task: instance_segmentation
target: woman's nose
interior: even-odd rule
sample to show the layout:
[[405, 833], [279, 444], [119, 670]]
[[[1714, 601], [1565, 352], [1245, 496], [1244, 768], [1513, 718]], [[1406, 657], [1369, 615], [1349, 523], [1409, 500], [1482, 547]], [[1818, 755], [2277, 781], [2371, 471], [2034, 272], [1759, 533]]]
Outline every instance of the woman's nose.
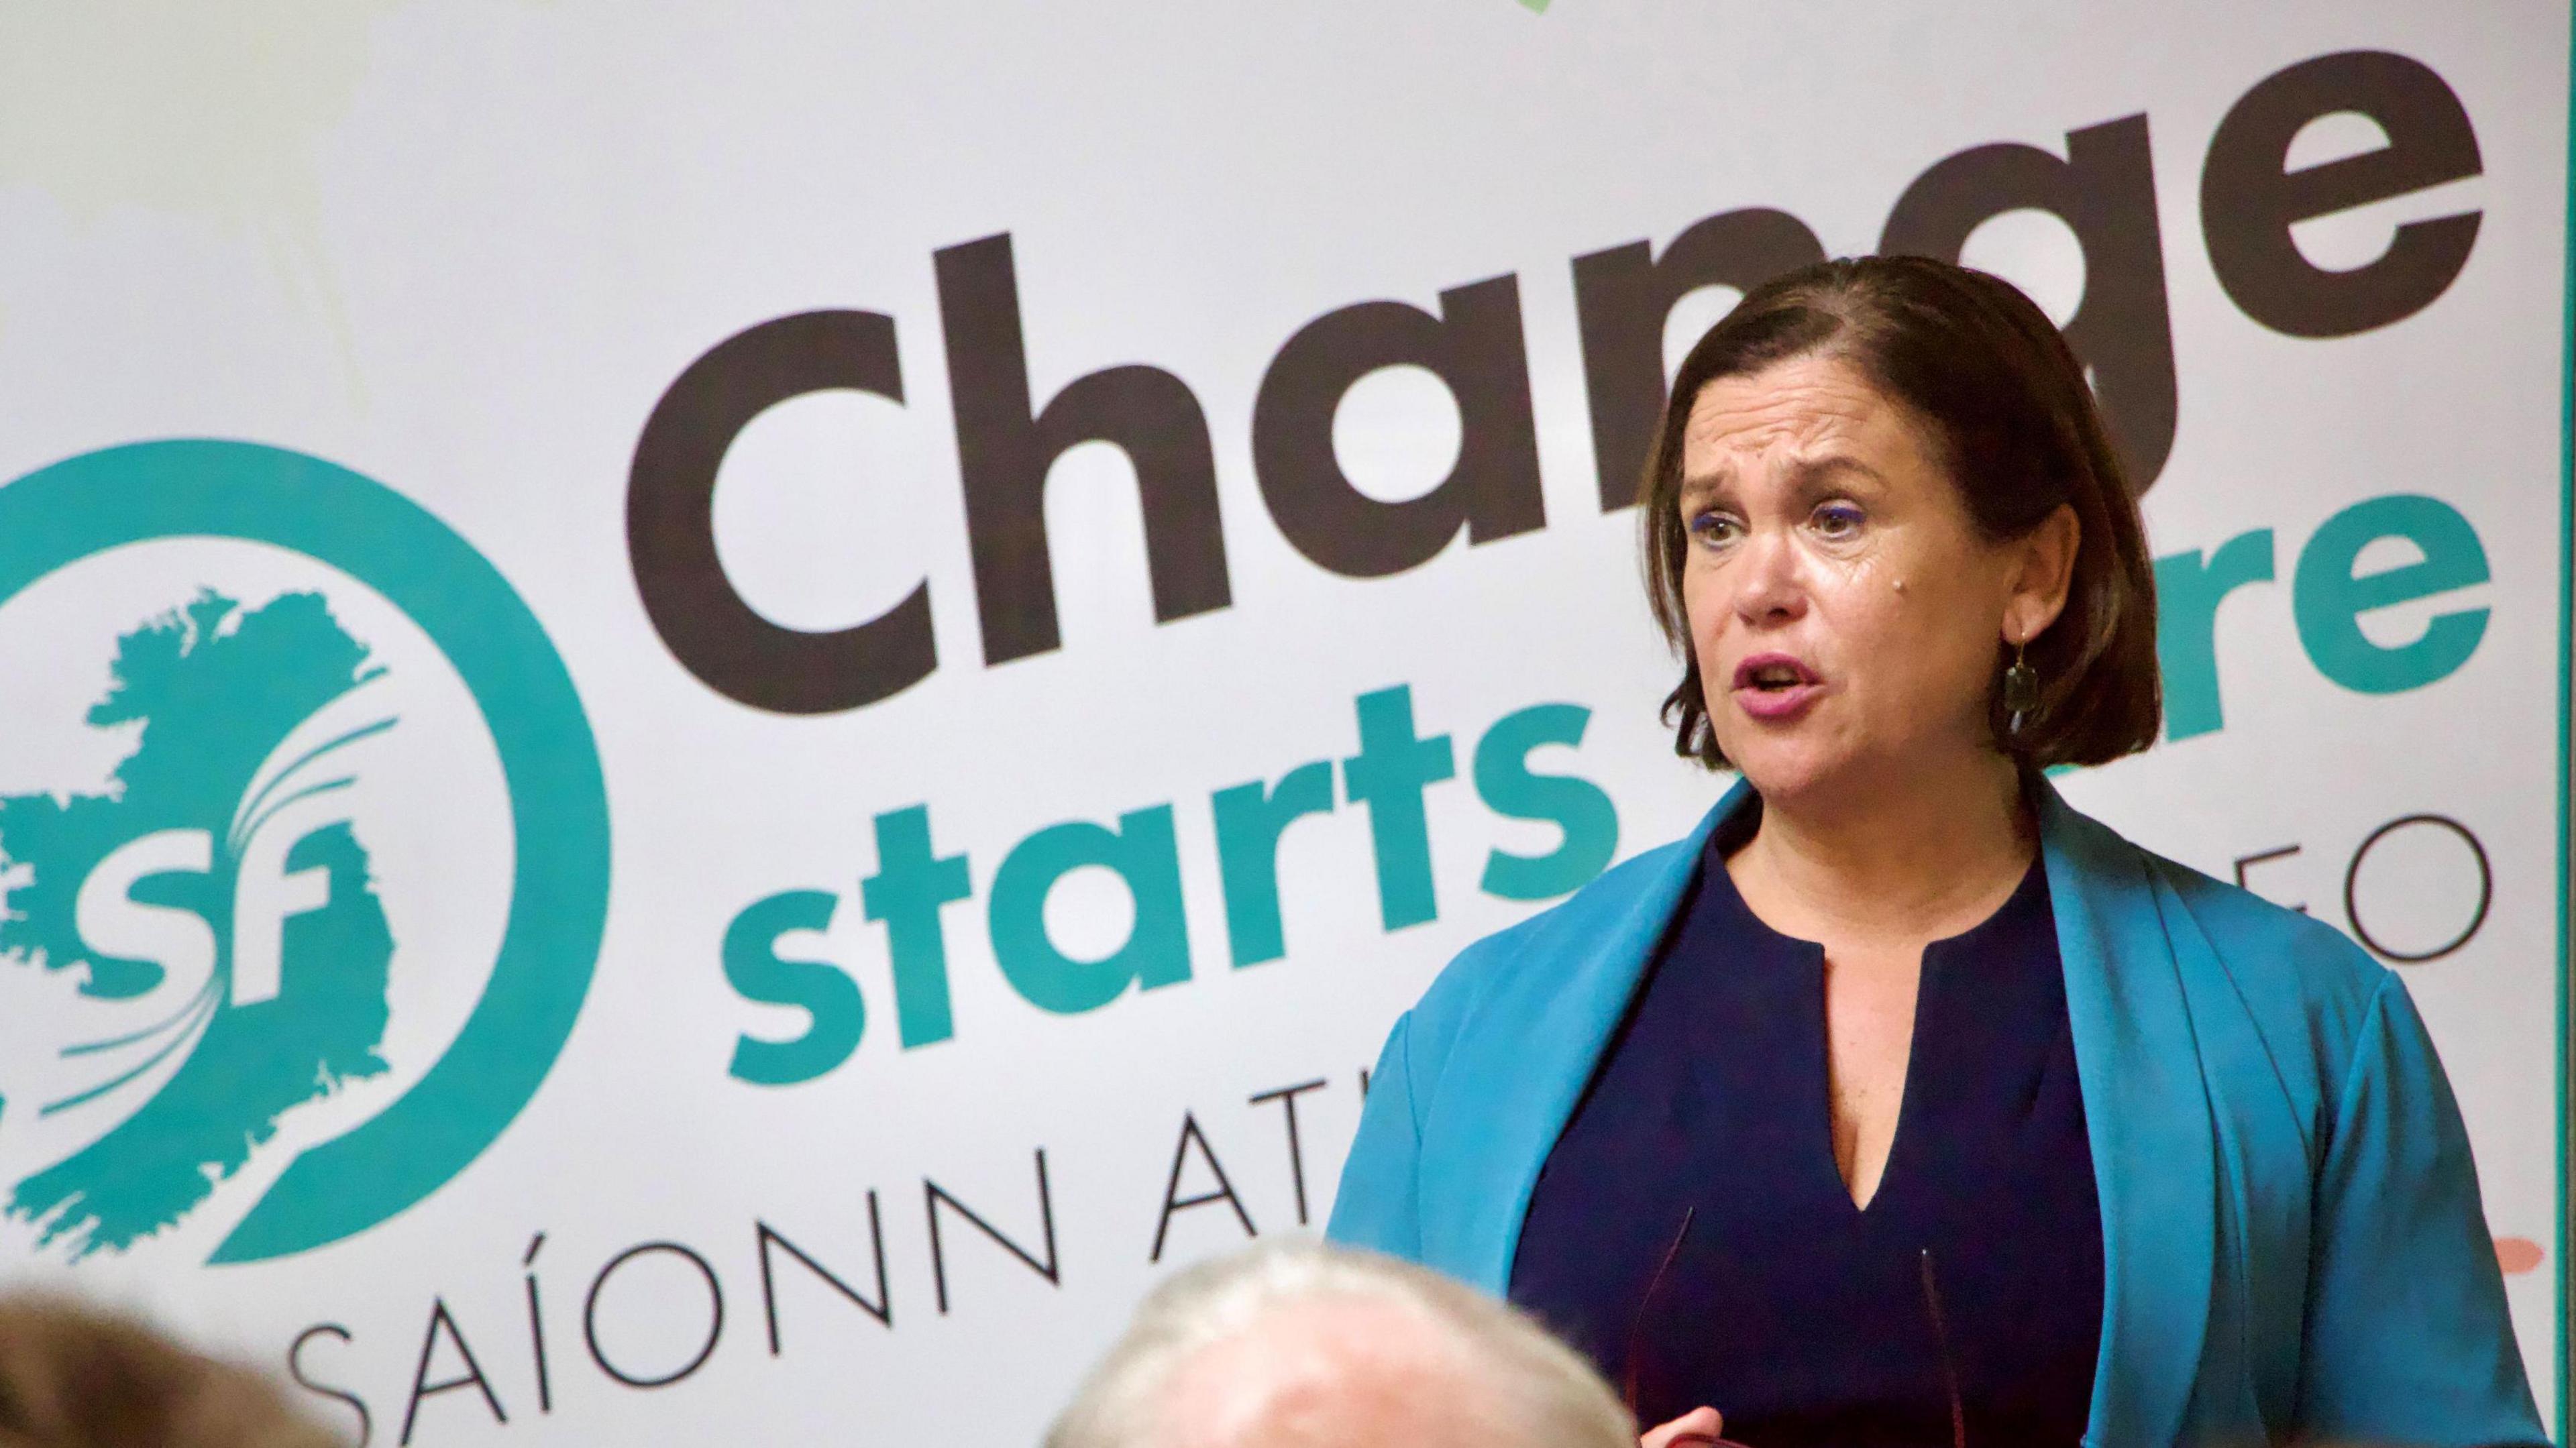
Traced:
[[1763, 531], [1746, 539], [1738, 556], [1737, 612], [1747, 623], [1794, 618], [1802, 614], [1806, 601], [1800, 564], [1793, 540], [1783, 533]]

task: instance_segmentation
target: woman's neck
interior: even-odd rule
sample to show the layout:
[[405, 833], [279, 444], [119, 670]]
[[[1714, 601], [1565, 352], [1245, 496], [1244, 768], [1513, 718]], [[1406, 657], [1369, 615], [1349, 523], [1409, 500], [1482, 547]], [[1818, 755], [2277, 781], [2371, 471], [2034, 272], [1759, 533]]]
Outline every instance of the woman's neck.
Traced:
[[1763, 819], [1754, 838], [1727, 863], [1730, 874], [1756, 913], [1784, 932], [1804, 937], [1924, 942], [1963, 932], [1997, 909], [2027, 871], [2037, 841], [2016, 766], [2003, 756], [1983, 752], [1946, 769], [1918, 770], [1822, 798], [1803, 795], [1777, 800], [1765, 795]]

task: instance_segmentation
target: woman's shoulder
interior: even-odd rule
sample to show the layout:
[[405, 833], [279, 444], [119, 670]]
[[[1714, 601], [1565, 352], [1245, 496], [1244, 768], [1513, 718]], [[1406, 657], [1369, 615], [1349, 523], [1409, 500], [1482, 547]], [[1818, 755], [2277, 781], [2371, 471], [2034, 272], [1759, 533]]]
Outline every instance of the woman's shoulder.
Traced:
[[2338, 928], [2302, 907], [2285, 905], [2165, 857], [2141, 850], [2146, 860], [2233, 975], [2253, 987], [2271, 986], [2312, 1006], [2331, 1006], [2358, 1013], [2395, 980], [2394, 973]]
[[2322, 1093], [2331, 1098], [2365, 1032], [2394, 995], [2400, 1010], [2411, 1009], [2399, 977], [2346, 934], [2305, 908], [2279, 903], [2121, 838], [2155, 887], [2180, 970], [2216, 970], [2227, 998], [2238, 1002], [2268, 1046], [2276, 1067], [2301, 1059], [2309, 1062]]
[[2205, 942], [2234, 976], [2309, 1000], [2363, 1007], [2395, 977], [2347, 935], [2300, 904], [2281, 904], [2149, 849], [2094, 818], [2061, 804], [2053, 839], [2082, 871], [2101, 875], [2112, 862], [2133, 863], [2156, 888], [2159, 911], [2179, 910], [2183, 918], [2167, 926], [2186, 925]]
[[1690, 881], [1703, 831], [1648, 850], [1608, 869], [1558, 903], [1467, 945], [1444, 967], [1410, 1013], [1410, 1029], [1416, 1049], [1440, 1050], [1469, 1020], [1492, 1011], [1543, 1011], [1577, 960], [1606, 953], [1636, 953], [1624, 945], [1642, 938], [1649, 952]]

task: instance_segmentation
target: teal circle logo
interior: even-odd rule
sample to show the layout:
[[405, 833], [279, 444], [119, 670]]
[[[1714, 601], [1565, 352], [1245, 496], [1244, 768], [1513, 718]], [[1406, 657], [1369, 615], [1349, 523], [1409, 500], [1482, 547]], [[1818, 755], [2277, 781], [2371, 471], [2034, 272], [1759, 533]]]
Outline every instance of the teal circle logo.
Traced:
[[[13, 686], [11, 730], [69, 738], [64, 757], [114, 766], [78, 785], [0, 778], [0, 1015], [0, 1054], [25, 1069], [0, 1076], [0, 1213], [76, 1258], [184, 1230], [218, 1193], [257, 1194], [207, 1253], [215, 1264], [274, 1259], [360, 1234], [429, 1196], [473, 1162], [517, 1116], [550, 1070], [582, 1007], [600, 947], [610, 879], [609, 822], [598, 753], [571, 678], [536, 617], [493, 565], [431, 514], [382, 484], [317, 458], [251, 443], [187, 440], [124, 445], [66, 460], [0, 486], [0, 608], [17, 602], [22, 623], [0, 623], [0, 653], [69, 680], [107, 677], [79, 697]], [[456, 849], [457, 837], [403, 827], [427, 803], [487, 797], [495, 850]], [[229, 549], [230, 564], [309, 580], [251, 590], [207, 578], [190, 560]], [[93, 655], [102, 596], [115, 631], [111, 659]], [[459, 879], [486, 880], [479, 902], [438, 900]], [[118, 586], [86, 592], [61, 580], [112, 573]]]

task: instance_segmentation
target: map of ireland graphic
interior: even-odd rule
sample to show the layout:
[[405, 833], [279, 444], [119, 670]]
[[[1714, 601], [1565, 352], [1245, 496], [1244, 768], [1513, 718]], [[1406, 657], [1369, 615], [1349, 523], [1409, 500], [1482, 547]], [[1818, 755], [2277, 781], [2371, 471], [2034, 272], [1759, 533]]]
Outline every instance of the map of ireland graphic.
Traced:
[[[73, 973], [81, 996], [138, 1007], [133, 1028], [56, 1047], [77, 1088], [0, 1101], [0, 1126], [13, 1114], [128, 1113], [102, 1136], [5, 1187], [1, 1208], [77, 1256], [121, 1250], [188, 1217], [276, 1133], [281, 1115], [357, 1079], [382, 1075], [392, 939], [356, 826], [326, 807], [357, 781], [355, 746], [395, 727], [390, 711], [356, 709], [353, 724], [286, 752], [287, 740], [329, 705], [335, 722], [385, 674], [315, 592], [287, 593], [255, 609], [210, 590], [120, 636], [108, 690], [84, 714], [86, 726], [129, 736], [133, 747], [100, 793], [0, 795], [0, 969]], [[204, 941], [201, 985], [163, 960], [118, 954], [121, 935], [94, 924], [109, 913], [184, 924], [179, 937]], [[244, 880], [246, 862], [262, 862], [292, 888], [284, 909], [241, 910], [262, 882]]]

